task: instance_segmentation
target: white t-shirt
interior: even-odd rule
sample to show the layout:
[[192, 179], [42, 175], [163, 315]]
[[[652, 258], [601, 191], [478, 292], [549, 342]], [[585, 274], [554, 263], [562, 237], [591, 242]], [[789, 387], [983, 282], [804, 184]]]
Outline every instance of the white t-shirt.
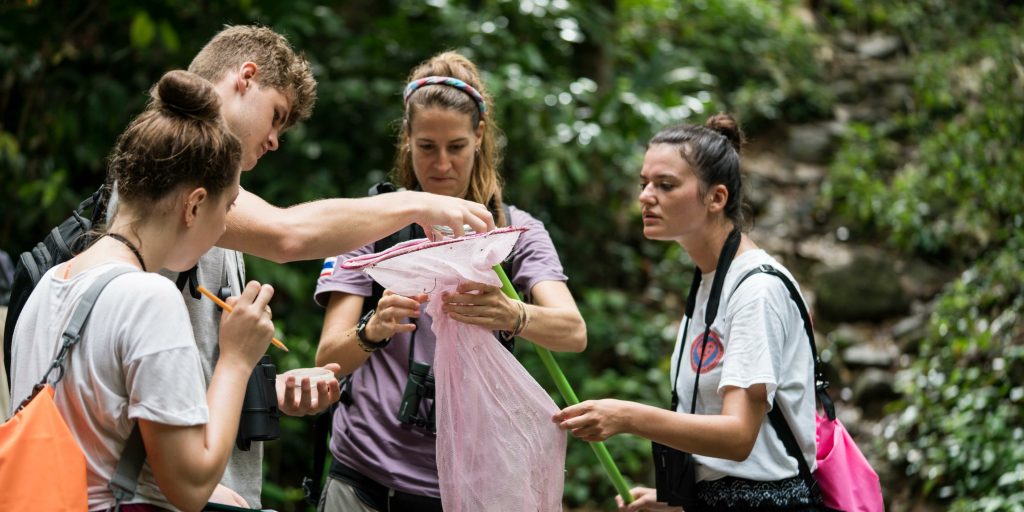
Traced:
[[[130, 272], [112, 280], [100, 295], [82, 333], [81, 341], [72, 349], [64, 378], [57, 384], [55, 399], [58, 409], [82, 448], [86, 458], [90, 510], [104, 510], [114, 505], [114, 498], [107, 488], [128, 437], [138, 418], [172, 426], [190, 426], [207, 423], [208, 415], [202, 369], [182, 297], [172, 282], [154, 273]], [[13, 336], [12, 371], [12, 408], [29, 395], [56, 356], [63, 332], [82, 296], [99, 276], [123, 263], [100, 265], [66, 280], [60, 277], [65, 265], [58, 265], [47, 272], [31, 294], [19, 319]], [[159, 489], [147, 462], [143, 468], [133, 503], [148, 503], [174, 510]]]
[[[747, 388], [756, 384], [766, 384], [769, 411], [776, 397], [812, 472], [815, 468], [815, 399], [812, 355], [802, 319], [783, 282], [777, 277], [762, 273], [749, 277], [732, 296], [738, 280], [750, 270], [762, 264], [769, 264], [793, 279], [788, 270], [762, 250], [752, 250], [737, 256], [731, 265], [725, 278], [717, 317], [713, 323], [705, 350], [696, 403], [696, 413], [714, 415], [722, 412], [724, 387], [729, 386]], [[728, 476], [760, 481], [771, 481], [794, 477], [799, 473], [797, 461], [789, 456], [766, 415], [754, 446], [748, 458], [742, 462], [696, 455], [698, 481], [713, 480]], [[693, 386], [701, 350], [700, 341], [705, 329], [704, 317], [714, 275], [712, 271], [703, 275], [697, 297], [695, 311], [684, 340], [685, 315], [681, 322], [672, 361], [672, 373], [679, 399], [678, 412], [690, 413]], [[677, 367], [680, 348], [685, 350], [681, 363], [682, 372]]]

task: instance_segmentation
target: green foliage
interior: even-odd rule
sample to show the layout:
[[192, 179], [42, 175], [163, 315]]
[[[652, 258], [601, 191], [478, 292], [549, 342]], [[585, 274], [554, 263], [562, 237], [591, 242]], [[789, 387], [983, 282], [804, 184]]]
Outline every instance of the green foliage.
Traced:
[[1024, 310], [1024, 220], [1017, 198], [1024, 187], [1024, 151], [1018, 142], [1024, 130], [1024, 41], [1020, 7], [1002, 3], [925, 1], [919, 2], [829, 2], [842, 16], [833, 24], [842, 29], [887, 31], [902, 34], [910, 47], [909, 64], [914, 78], [910, 110], [874, 125], [852, 125], [833, 164], [825, 191], [826, 202], [863, 238], [887, 238], [895, 248], [967, 268], [937, 299], [927, 333], [911, 366], [901, 373], [897, 386], [905, 397], [890, 407], [891, 419], [878, 445], [898, 471], [904, 472], [919, 495], [949, 504], [951, 510], [1019, 510], [1024, 508], [1024, 418], [1020, 413], [1024, 392], [1024, 331], [1020, 320]]
[[[953, 254], [963, 260], [971, 260], [987, 248], [1004, 244], [1023, 221], [1017, 196], [1024, 187], [1024, 150], [1018, 142], [1024, 130], [1024, 77], [1018, 69], [1024, 55], [1024, 40], [1020, 36], [1024, 23], [993, 25], [985, 35], [948, 51], [923, 54], [914, 59], [914, 110], [874, 126], [853, 126], [834, 162], [824, 194], [837, 210], [870, 234], [887, 233], [897, 247], [933, 256]], [[900, 142], [914, 146], [913, 154], [903, 154]]]
[[825, 0], [820, 10], [821, 18], [836, 29], [862, 33], [870, 33], [878, 30], [897, 34], [913, 49], [924, 51], [941, 50], [958, 47], [963, 40], [975, 38], [985, 33], [993, 22], [997, 23], [1018, 19], [1024, 12], [1018, 2], [983, 0]]
[[[831, 103], [815, 54], [820, 39], [795, 13], [799, 2], [715, 0], [680, 4], [672, 1], [601, 0], [594, 2], [494, 0], [471, 1], [357, 0], [327, 6], [308, 0], [289, 2], [190, 2], [170, 0], [140, 4], [116, 0], [55, 9], [46, 2], [23, 2], [0, 9], [0, 188], [6, 198], [0, 218], [0, 236], [5, 250], [14, 254], [33, 244], [104, 178], [104, 158], [121, 130], [144, 106], [147, 88], [167, 70], [187, 67], [193, 54], [226, 23], [264, 23], [285, 34], [312, 61], [319, 85], [314, 117], [284, 135], [280, 151], [265, 156], [255, 171], [243, 176], [243, 185], [274, 204], [289, 205], [324, 197], [363, 196], [369, 185], [384, 178], [393, 164], [395, 125], [402, 112], [400, 96], [409, 69], [438, 51], [455, 48], [471, 57], [483, 70], [496, 101], [495, 116], [505, 135], [506, 198], [545, 221], [561, 254], [575, 296], [588, 323], [589, 347], [583, 354], [555, 354], [581, 399], [613, 397], [667, 406], [669, 358], [686, 285], [693, 268], [676, 245], [642, 241], [636, 197], [638, 169], [646, 141], [661, 127], [680, 122], [702, 122], [709, 112], [731, 110], [754, 131], [775, 122], [799, 122], [828, 114]], [[319, 267], [318, 261], [278, 265], [249, 256], [248, 277], [275, 284], [275, 325], [292, 352], [272, 351], [281, 370], [312, 364], [323, 313], [310, 299]], [[265, 504], [281, 511], [300, 510], [298, 487], [309, 466], [311, 421], [287, 418], [282, 439], [266, 445]], [[586, 444], [572, 440], [567, 455], [566, 504], [613, 508], [614, 490]], [[607, 442], [613, 457], [631, 482], [651, 485], [648, 441], [624, 436]], [[552, 391], [542, 366], [524, 341], [516, 352], [532, 374]]]
[[1024, 420], [1021, 413], [1024, 396], [1024, 334], [1024, 230], [1019, 230], [1007, 247], [990, 254], [966, 272], [946, 290], [931, 317], [928, 334], [921, 346], [917, 361], [901, 377], [898, 384], [906, 399], [892, 406], [897, 418], [886, 431], [884, 443], [888, 457], [916, 481], [925, 495], [955, 501], [954, 510], [1006, 510], [1024, 507]]

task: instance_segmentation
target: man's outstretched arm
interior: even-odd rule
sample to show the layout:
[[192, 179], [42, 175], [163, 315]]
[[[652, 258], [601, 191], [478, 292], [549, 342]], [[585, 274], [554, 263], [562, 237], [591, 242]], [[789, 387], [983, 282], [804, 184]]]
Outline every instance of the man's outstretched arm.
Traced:
[[463, 225], [469, 225], [475, 232], [487, 231], [494, 228], [493, 218], [485, 206], [466, 200], [422, 192], [403, 191], [362, 198], [324, 199], [282, 208], [270, 204], [255, 194], [242, 190], [228, 215], [226, 231], [216, 245], [226, 248], [237, 250], [279, 263], [323, 258], [351, 251], [385, 237], [411, 223], [421, 224], [429, 234], [431, 225], [446, 225], [462, 235]]

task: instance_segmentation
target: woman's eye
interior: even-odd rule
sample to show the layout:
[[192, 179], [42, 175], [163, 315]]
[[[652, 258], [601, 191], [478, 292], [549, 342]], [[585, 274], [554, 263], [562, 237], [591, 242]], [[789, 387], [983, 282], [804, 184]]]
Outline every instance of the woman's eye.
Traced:
[[661, 183], [657, 184], [658, 188], [664, 191], [669, 191], [673, 189], [675, 185], [668, 183]]
[[460, 151], [466, 147], [466, 145], [464, 144], [460, 144], [458, 145], [454, 145], [449, 147], [449, 151], [453, 152], [457, 152]]

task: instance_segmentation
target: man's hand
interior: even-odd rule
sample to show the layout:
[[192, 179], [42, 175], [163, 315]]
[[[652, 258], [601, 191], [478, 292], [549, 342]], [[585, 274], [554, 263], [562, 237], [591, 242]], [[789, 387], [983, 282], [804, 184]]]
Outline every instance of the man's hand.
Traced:
[[402, 201], [413, 206], [417, 211], [415, 222], [429, 235], [434, 225], [442, 225], [450, 227], [453, 231], [455, 237], [460, 237], [465, 235], [464, 225], [468, 225], [470, 229], [479, 233], [493, 230], [495, 226], [492, 214], [485, 206], [478, 203], [462, 199], [423, 192], [404, 191], [393, 193], [395, 201]]
[[[340, 387], [337, 379], [321, 380], [316, 383], [315, 391], [309, 377], [303, 377], [299, 382], [294, 375], [278, 375], [276, 385], [279, 411], [291, 416], [300, 416], [317, 414], [325, 410], [340, 398]], [[340, 370], [340, 366], [334, 362], [322, 367], [337, 375]], [[295, 393], [298, 387], [299, 392]]]

